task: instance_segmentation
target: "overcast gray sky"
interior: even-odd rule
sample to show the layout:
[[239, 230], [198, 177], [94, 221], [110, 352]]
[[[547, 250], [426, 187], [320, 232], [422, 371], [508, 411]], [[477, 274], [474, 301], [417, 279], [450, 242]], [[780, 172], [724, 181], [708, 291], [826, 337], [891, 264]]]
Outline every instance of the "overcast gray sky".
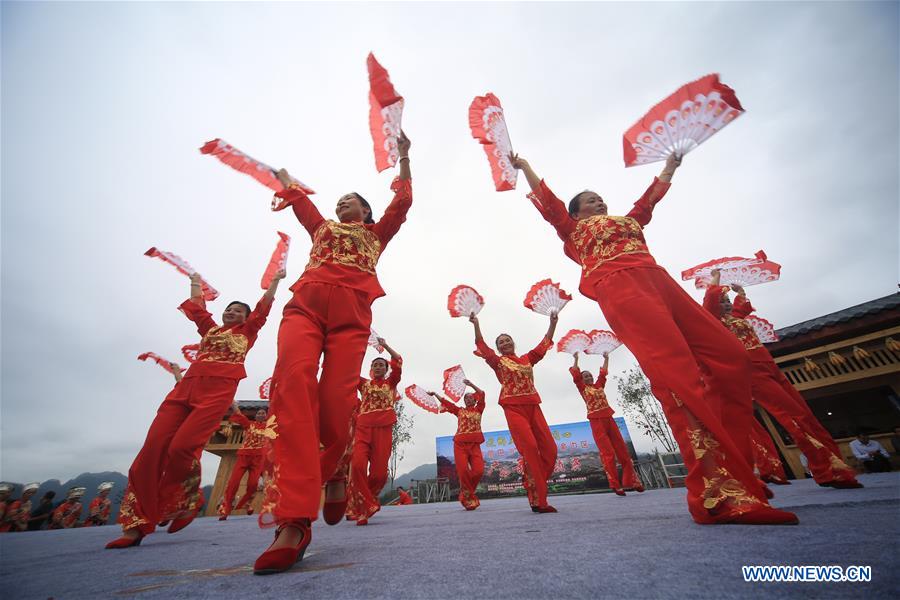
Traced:
[[[575, 294], [580, 270], [562, 254], [560, 242], [526, 199], [524, 177], [515, 192], [495, 193], [483, 152], [469, 134], [466, 109], [473, 96], [493, 91], [505, 106], [512, 142], [563, 199], [589, 186], [602, 194], [615, 214], [627, 211], [662, 165], [623, 169], [621, 135], [645, 110], [686, 82], [715, 71], [735, 90], [748, 112], [688, 157], [645, 233], [656, 260], [673, 274], [712, 257], [750, 254], [762, 248], [783, 267], [781, 281], [749, 290], [761, 315], [781, 327], [897, 291], [898, 271], [898, 3], [424, 4], [2, 3], [2, 479], [65, 479], [84, 471], [127, 470], [172, 379], [158, 367], [134, 360], [144, 350], [179, 359], [179, 348], [198, 339], [193, 325], [174, 309], [188, 294], [188, 280], [142, 252], [154, 245], [184, 256], [223, 293], [214, 313], [235, 297], [253, 303], [262, 292], [258, 282], [280, 229], [295, 237], [288, 266], [290, 282], [302, 273], [310, 242], [289, 211], [271, 214], [267, 189], [196, 151], [203, 142], [218, 136], [275, 166], [283, 166], [316, 189], [315, 202], [328, 214], [342, 193], [359, 190], [382, 214], [392, 173], [376, 174], [368, 129], [366, 54], [373, 50], [406, 100], [403, 124], [411, 139], [415, 200], [407, 222], [384, 254], [378, 272], [388, 295], [374, 304], [374, 327], [407, 358], [403, 383], [438, 388], [443, 369], [458, 362], [490, 394], [484, 429], [506, 429], [493, 374], [472, 353], [471, 325], [446, 313], [446, 293], [459, 282], [473, 285], [488, 301], [480, 317], [487, 336], [509, 331], [523, 351], [538, 342], [548, 322], [521, 305], [529, 285], [549, 276]], [[568, 376], [569, 356], [552, 352], [535, 370], [549, 423], [583, 420], [585, 409]], [[272, 371], [280, 309], [290, 296], [286, 284], [248, 362], [238, 399], [256, 399], [258, 386]], [[415, 410], [416, 426], [400, 472], [434, 460], [434, 437], [455, 432], [455, 418]], [[562, 313], [558, 330], [607, 328], [597, 305], [578, 295]], [[624, 347], [612, 356], [613, 375], [635, 363]], [[211, 482], [219, 459], [206, 454], [204, 481]], [[632, 429], [639, 451], [651, 444]]]

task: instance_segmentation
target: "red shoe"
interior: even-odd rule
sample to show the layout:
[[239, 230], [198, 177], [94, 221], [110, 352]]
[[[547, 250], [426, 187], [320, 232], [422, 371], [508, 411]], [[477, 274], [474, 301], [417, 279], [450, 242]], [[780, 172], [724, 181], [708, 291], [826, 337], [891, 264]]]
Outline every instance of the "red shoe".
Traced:
[[749, 512], [734, 516], [719, 522], [725, 524], [764, 525], [795, 525], [799, 524], [799, 520], [795, 514], [790, 512], [778, 510], [771, 507], [762, 507]]
[[288, 522], [279, 526], [275, 535], [276, 540], [285, 527], [293, 527], [301, 530], [301, 539], [297, 547], [284, 547], [273, 549], [271, 547], [258, 557], [254, 564], [254, 575], [261, 575], [273, 574], [289, 570], [293, 565], [302, 560], [304, 554], [311, 540], [311, 525], [309, 519], [301, 519]]
[[359, 519], [356, 521], [356, 525], [359, 526], [364, 526], [368, 524], [368, 520], [364, 518], [365, 519]]
[[252, 515], [254, 512], [254, 510], [252, 506], [248, 506], [246, 510], [246, 515]]
[[227, 515], [221, 515], [218, 520], [221, 521], [223, 521], [227, 520]]
[[772, 484], [777, 485], [789, 485], [792, 483], [788, 480], [775, 476], [771, 475], [761, 476], [763, 482]]
[[537, 512], [543, 514], [553, 513], [557, 513], [559, 511], [552, 506], [548, 504], [548, 505], [540, 507], [537, 507]]
[[616, 495], [624, 497], [626, 494], [624, 490], [619, 488], [613, 490]]
[[774, 497], [774, 493], [772, 491], [767, 485], [763, 484], [762, 483], [762, 487], [764, 492], [767, 499], [771, 499]]
[[639, 484], [639, 485], [634, 486], [633, 490], [639, 493], [643, 493], [645, 490], [644, 486]]
[[171, 534], [175, 533], [183, 529], [189, 525], [194, 519], [197, 515], [197, 511], [191, 513], [188, 517], [174, 519], [168, 527], [167, 532]]
[[165, 527], [169, 524], [169, 520], [167, 520], [159, 522], [157, 526], [161, 528], [164, 527]]
[[834, 480], [827, 483], [828, 486], [837, 489], [856, 489], [865, 487], [861, 483], [854, 479], [847, 481]]
[[145, 534], [138, 532], [138, 537], [134, 538], [125, 536], [120, 537], [107, 543], [105, 547], [107, 549], [121, 549], [139, 546]]
[[[343, 481], [327, 482], [325, 493], [326, 500], [323, 506], [323, 517], [325, 522], [329, 525], [335, 525], [340, 523], [346, 512], [347, 508], [348, 500], [346, 492], [346, 486]], [[339, 500], [327, 500], [329, 494], [329, 490], [333, 485], [339, 483], [344, 485], [344, 496]]]

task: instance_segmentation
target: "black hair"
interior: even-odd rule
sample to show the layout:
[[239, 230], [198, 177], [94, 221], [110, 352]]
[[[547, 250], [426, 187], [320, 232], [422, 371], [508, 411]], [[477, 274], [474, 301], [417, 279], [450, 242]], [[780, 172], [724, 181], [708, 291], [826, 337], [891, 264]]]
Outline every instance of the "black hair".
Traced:
[[372, 360], [370, 364], [373, 366], [376, 361], [384, 361], [386, 367], [390, 365], [389, 364], [388, 360], [382, 357], [377, 357]]
[[251, 307], [247, 304], [243, 302], [239, 301], [231, 301], [226, 307], [226, 311], [230, 307], [234, 305], [238, 305], [244, 308], [247, 316], [249, 316], [252, 311]]
[[356, 192], [351, 192], [358, 200], [362, 206], [369, 210], [369, 213], [364, 220], [364, 224], [374, 224], [373, 212], [371, 206], [366, 199]]
[[503, 336], [511, 337], [509, 338], [512, 339], [512, 337], [510, 334], [506, 333], [500, 333], [495, 339], [495, 346], [497, 346], [499, 341], [499, 338]]
[[405, 488], [402, 486], [397, 486], [398, 491], [399, 490], [401, 490], [405, 491]]
[[578, 214], [580, 210], [580, 199], [582, 195], [589, 192], [591, 190], [585, 190], [575, 195], [570, 201], [568, 205], [568, 212], [570, 217], [575, 218]]

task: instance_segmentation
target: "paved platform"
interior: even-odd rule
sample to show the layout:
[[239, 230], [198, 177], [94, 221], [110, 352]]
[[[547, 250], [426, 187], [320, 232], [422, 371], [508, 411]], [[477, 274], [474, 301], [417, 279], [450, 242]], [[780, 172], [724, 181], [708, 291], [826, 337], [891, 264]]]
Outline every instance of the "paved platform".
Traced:
[[[486, 500], [476, 512], [466, 512], [456, 503], [386, 507], [364, 528], [346, 522], [332, 528], [317, 522], [313, 542], [305, 560], [288, 573], [264, 577], [252, 576], [251, 562], [271, 541], [272, 531], [257, 529], [255, 517], [235, 517], [225, 522], [203, 517], [177, 535], [153, 534], [138, 548], [121, 551], [104, 551], [103, 544], [118, 533], [114, 527], [0, 535], [0, 596], [13, 599], [126, 598], [213, 598], [482, 598], [752, 598], [900, 598], [900, 473], [861, 476], [863, 490], [835, 490], [817, 487], [809, 479], [776, 489], [773, 505], [796, 511], [802, 523], [797, 527], [698, 526], [688, 518], [682, 490], [654, 490], [621, 498], [611, 494], [554, 497], [559, 514], [531, 514], [524, 499]], [[871, 583], [744, 583], [741, 565], [871, 565]]]

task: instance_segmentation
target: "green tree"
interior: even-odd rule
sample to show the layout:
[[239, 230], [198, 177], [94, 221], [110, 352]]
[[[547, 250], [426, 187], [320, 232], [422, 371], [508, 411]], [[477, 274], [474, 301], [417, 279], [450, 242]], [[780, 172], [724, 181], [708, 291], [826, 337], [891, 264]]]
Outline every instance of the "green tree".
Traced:
[[404, 455], [401, 447], [411, 440], [411, 432], [414, 422], [413, 416], [407, 412], [407, 403], [403, 401], [398, 401], [395, 405], [395, 410], [398, 420], [394, 423], [392, 431], [392, 452], [389, 464], [390, 490], [392, 492], [394, 488], [394, 482], [396, 475], [397, 465]]
[[661, 407], [659, 403], [652, 393], [649, 382], [638, 366], [626, 371], [622, 377], [615, 377], [620, 398], [625, 414], [647, 435], [653, 440], [661, 444], [667, 452], [677, 452], [678, 448]]

